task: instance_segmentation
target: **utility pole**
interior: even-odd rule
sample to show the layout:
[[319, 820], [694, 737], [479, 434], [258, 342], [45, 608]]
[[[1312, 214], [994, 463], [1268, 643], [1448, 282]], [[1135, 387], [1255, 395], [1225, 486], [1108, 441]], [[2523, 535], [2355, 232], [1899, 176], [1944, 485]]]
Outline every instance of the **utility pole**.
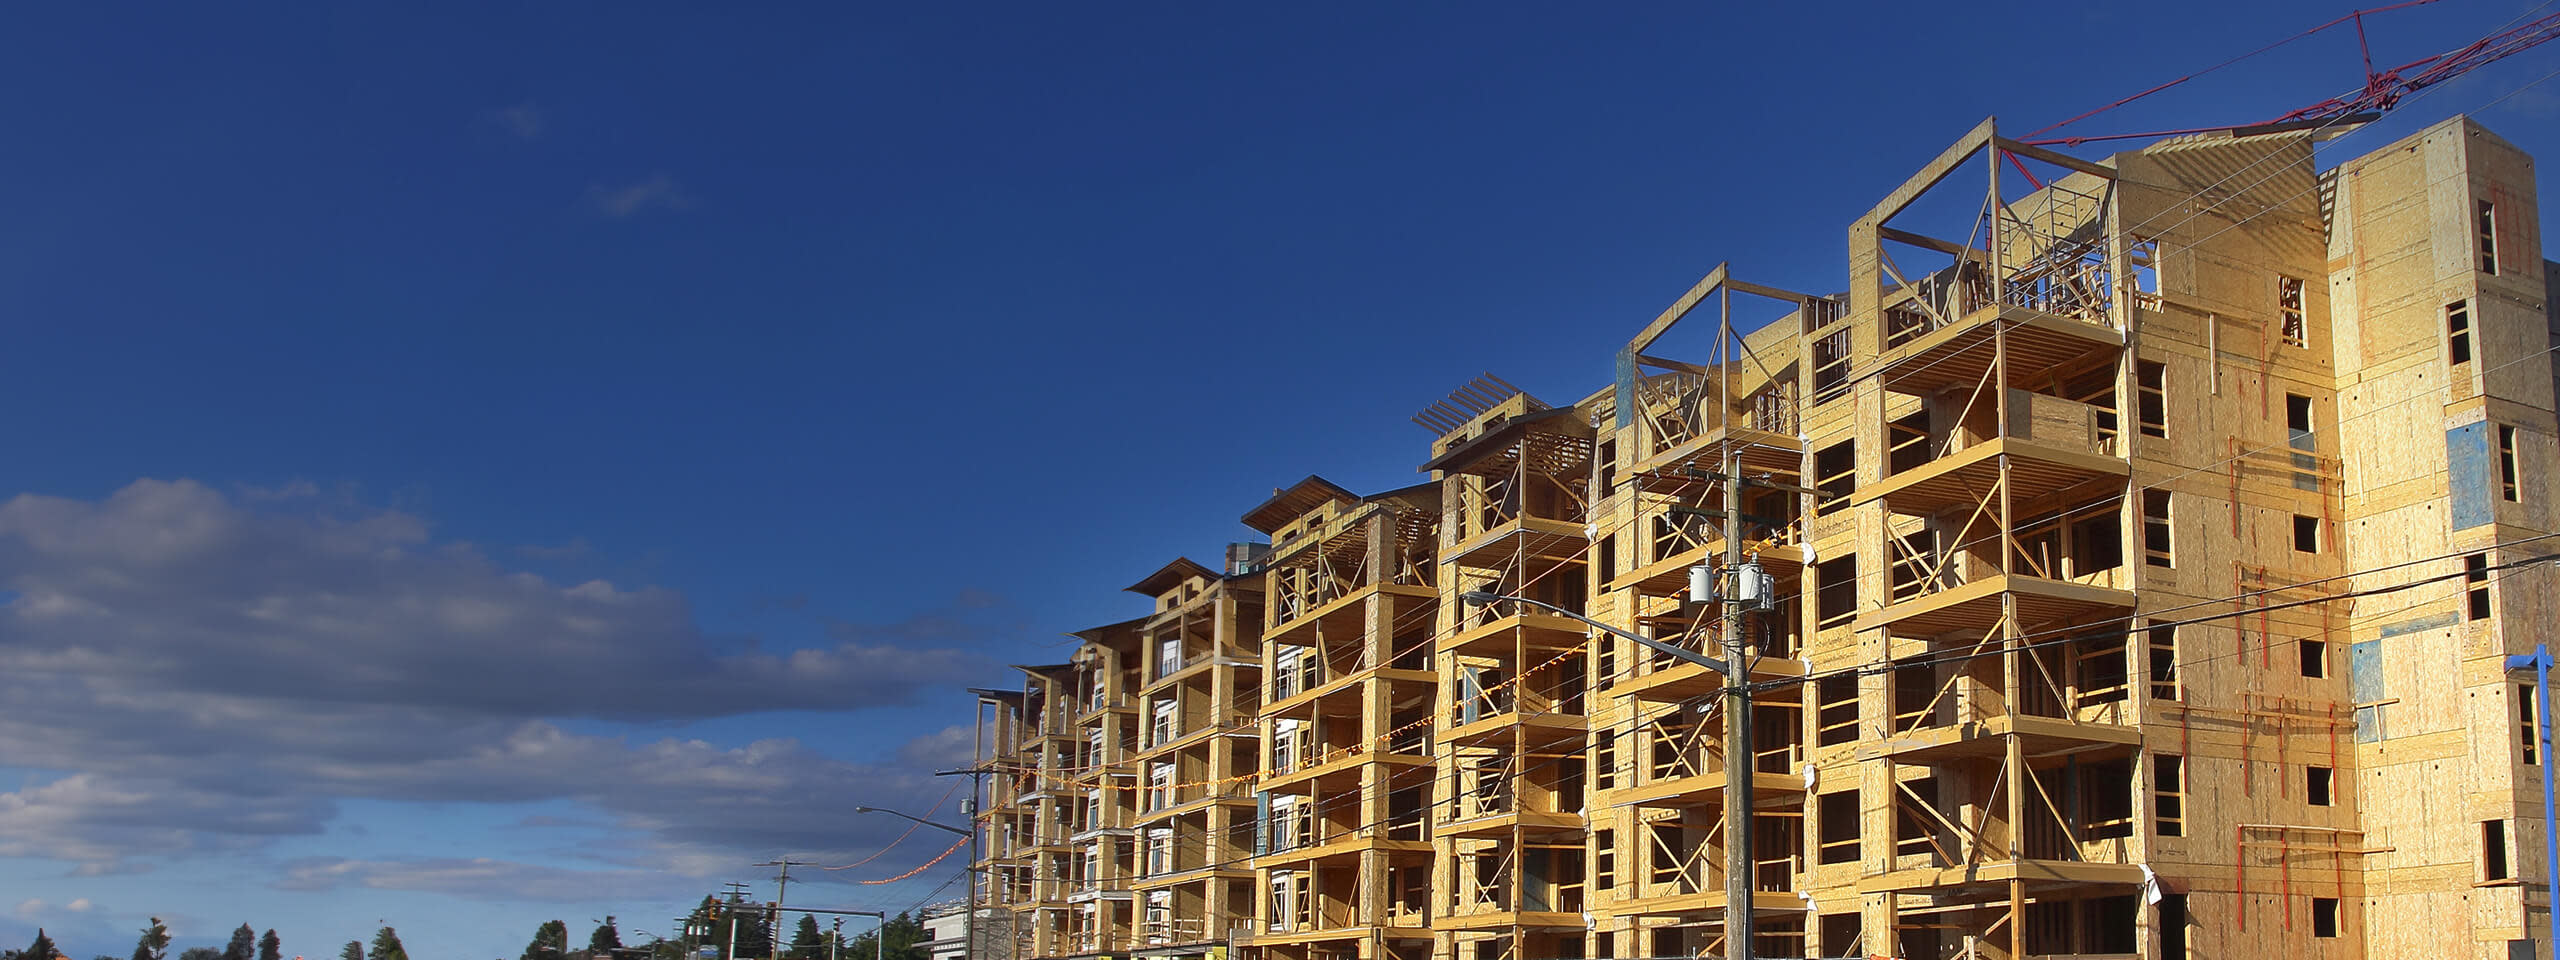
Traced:
[[773, 919], [768, 924], [768, 960], [779, 960], [781, 937], [778, 918], [787, 891], [789, 867], [795, 865], [812, 865], [811, 861], [798, 861], [783, 857], [761, 863], [757, 866], [775, 866], [779, 868], [777, 880], [777, 895], [770, 912]]
[[735, 960], [735, 953], [738, 918], [738, 905], [742, 903], [747, 885], [742, 882], [730, 882], [724, 885], [728, 888], [728, 899], [723, 909], [728, 925], [725, 951], [722, 960]]
[[[1734, 585], [1721, 598], [1726, 661], [1732, 668], [1724, 682], [1726, 725], [1725, 829], [1727, 849], [1726, 960], [1752, 960], [1751, 942], [1754, 929], [1751, 898], [1753, 885], [1752, 822], [1754, 758], [1745, 628], [1745, 596], [1761, 597], [1767, 590], [1754, 573], [1746, 586], [1741, 543], [1743, 500], [1738, 451], [1731, 445], [1729, 431], [1721, 466], [1725, 504], [1725, 568]], [[1725, 411], [1729, 427], [1730, 407]]]

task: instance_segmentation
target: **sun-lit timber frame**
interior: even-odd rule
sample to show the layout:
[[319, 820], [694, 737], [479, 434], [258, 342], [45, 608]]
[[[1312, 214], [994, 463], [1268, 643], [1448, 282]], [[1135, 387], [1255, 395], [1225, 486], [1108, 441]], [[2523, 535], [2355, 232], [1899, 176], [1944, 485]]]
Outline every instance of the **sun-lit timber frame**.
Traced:
[[[1085, 633], [1070, 665], [1033, 668], [987, 765], [1012, 772], [1060, 762], [1092, 813], [1064, 815], [1073, 838], [1127, 840], [1085, 860], [1061, 907], [1035, 880], [1075, 857], [1045, 859], [1038, 792], [1013, 781], [987, 863], [1030, 923], [1023, 956], [1236, 952], [1278, 960], [1551, 960], [1721, 955], [1729, 919], [1749, 910], [1756, 957], [2521, 956], [2548, 951], [2541, 725], [2532, 679], [2508, 673], [2560, 611], [2549, 566], [2500, 566], [2552, 548], [2559, 322], [2539, 244], [2530, 158], [2458, 117], [2320, 172], [2312, 153], [2338, 126], [2184, 136], [2090, 162], [2015, 141], [1985, 120], [1850, 224], [1845, 291], [1805, 295], [1714, 269], [1619, 347], [1614, 381], [1570, 404], [1550, 404], [1487, 375], [1415, 417], [1433, 435], [1418, 486], [1365, 496], [1310, 476], [1245, 515], [1273, 544], [1233, 547], [1225, 570], [1176, 566], [1144, 583], [1154, 614]], [[1693, 568], [1724, 584], [1744, 561], [1769, 574], [1776, 602], [1743, 621], [1687, 596]], [[1167, 618], [1214, 591], [1239, 603], [1193, 654], [1158, 656]], [[1747, 678], [1754, 719], [1729, 757], [1722, 665]], [[1747, 876], [1729, 876], [1728, 798], [1748, 830]], [[1063, 695], [1071, 757], [1035, 722]], [[1153, 870], [1145, 829], [1186, 825]], [[1143, 895], [1189, 889], [1151, 925]]]

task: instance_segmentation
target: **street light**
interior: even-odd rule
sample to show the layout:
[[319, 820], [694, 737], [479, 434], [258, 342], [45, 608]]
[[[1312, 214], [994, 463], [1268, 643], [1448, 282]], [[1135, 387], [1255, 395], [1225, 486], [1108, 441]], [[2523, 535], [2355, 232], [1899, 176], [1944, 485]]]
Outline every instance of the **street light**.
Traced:
[[[853, 812], [886, 814], [967, 837], [972, 845], [971, 862], [963, 869], [973, 873], [978, 870], [976, 845], [978, 835], [974, 829], [964, 829], [928, 820], [892, 810], [856, 805]], [[978, 883], [974, 878], [970, 886], [970, 894], [964, 917], [964, 947], [961, 960], [971, 960], [977, 951]], [[885, 951], [885, 916], [877, 944], [880, 951]], [[972, 813], [972, 807], [964, 805], [963, 814]], [[975, 805], [976, 799], [973, 795], [969, 804]]]
[[920, 818], [893, 810], [863, 806], [857, 806], [852, 809], [858, 813], [880, 813], [902, 818], [925, 826], [929, 826], [963, 836], [973, 836], [972, 831]]

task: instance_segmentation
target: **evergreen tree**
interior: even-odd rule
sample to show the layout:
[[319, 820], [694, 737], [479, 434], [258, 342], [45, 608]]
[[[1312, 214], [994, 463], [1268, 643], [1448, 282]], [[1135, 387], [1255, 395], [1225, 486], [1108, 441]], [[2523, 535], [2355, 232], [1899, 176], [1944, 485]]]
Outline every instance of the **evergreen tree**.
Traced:
[[[879, 960], [931, 960], [929, 950], [924, 944], [931, 939], [919, 920], [906, 913], [901, 913], [891, 918], [876, 931], [862, 933], [846, 942], [841, 960], [870, 960], [877, 948]], [[885, 950], [875, 946], [885, 935]]]
[[255, 960], [257, 932], [249, 925], [243, 922], [233, 933], [228, 945], [222, 954], [222, 960]]
[[822, 960], [826, 955], [826, 941], [820, 931], [814, 914], [803, 913], [800, 918], [788, 954], [795, 960]]
[[40, 926], [35, 940], [21, 955], [29, 960], [52, 960], [59, 955], [59, 949]]
[[166, 960], [170, 937], [168, 930], [159, 917], [151, 917], [151, 925], [142, 931], [131, 960]]
[[408, 956], [394, 928], [386, 925], [380, 928], [372, 942], [369, 950], [365, 955], [365, 960], [408, 960]]
[[533, 939], [523, 951], [519, 960], [561, 960], [566, 951], [567, 929], [563, 921], [555, 919], [545, 922], [538, 927]]
[[624, 943], [620, 937], [615, 917], [608, 915], [602, 924], [595, 928], [590, 937], [589, 950], [595, 952], [605, 952], [623, 947]]
[[265, 932], [258, 944], [258, 960], [282, 960], [280, 938], [276, 931], [271, 928]]
[[185, 949], [180, 955], [180, 960], [221, 960], [222, 952], [210, 947], [199, 946]]
[[352, 940], [347, 942], [342, 951], [341, 960], [364, 960], [364, 951], [362, 943], [358, 941]]

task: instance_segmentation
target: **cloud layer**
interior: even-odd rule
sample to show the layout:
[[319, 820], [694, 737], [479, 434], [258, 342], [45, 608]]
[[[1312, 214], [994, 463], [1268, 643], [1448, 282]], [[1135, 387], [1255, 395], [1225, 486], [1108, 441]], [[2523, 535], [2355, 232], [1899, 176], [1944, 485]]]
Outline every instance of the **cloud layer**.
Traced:
[[[140, 481], [98, 502], [22, 495], [0, 506], [0, 765], [62, 772], [0, 798], [0, 854], [65, 860], [90, 873], [142, 868], [150, 858], [254, 849], [276, 837], [319, 833], [347, 798], [441, 802], [581, 801], [604, 813], [622, 836], [599, 882], [649, 869], [696, 873], [733, 866], [740, 851], [854, 852], [875, 846], [895, 829], [842, 815], [850, 801], [925, 806], [946, 787], [918, 766], [951, 757], [952, 733], [921, 737], [888, 766], [853, 765], [785, 739], [736, 745], [572, 733], [560, 720], [684, 720], [774, 709], [837, 711], [912, 703], [919, 690], [946, 690], [991, 670], [980, 656], [956, 647], [951, 622], [834, 631], [834, 646], [804, 650], [725, 649], [695, 628], [685, 599], [671, 591], [552, 581], [503, 568], [469, 545], [435, 541], [423, 520], [397, 511], [329, 508], [304, 499], [233, 498], [193, 482]], [[491, 861], [299, 861], [280, 882], [303, 889], [340, 884], [459, 892], [541, 884], [548, 868]], [[935, 637], [938, 646], [898, 645], [908, 635]]]

